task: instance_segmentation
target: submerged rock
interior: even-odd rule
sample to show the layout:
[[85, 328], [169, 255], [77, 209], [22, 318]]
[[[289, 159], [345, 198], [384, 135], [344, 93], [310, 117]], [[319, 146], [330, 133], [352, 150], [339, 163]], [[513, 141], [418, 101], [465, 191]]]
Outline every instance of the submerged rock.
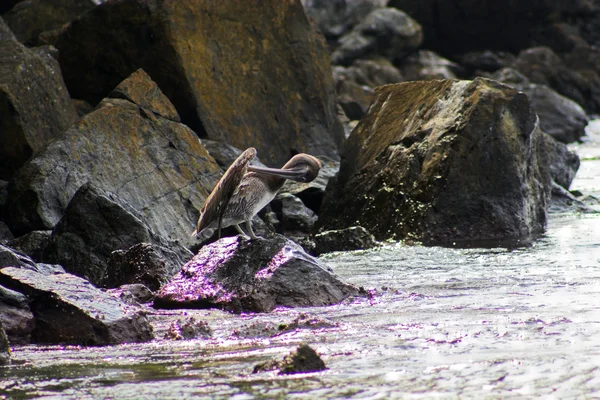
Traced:
[[51, 57], [27, 48], [17, 41], [2, 19], [0, 18], [0, 86], [0, 156], [0, 179], [8, 180], [12, 178], [18, 169], [34, 154], [67, 129], [76, 120], [77, 116], [62, 78], [58, 63]]
[[199, 338], [208, 338], [212, 336], [212, 331], [205, 321], [197, 321], [193, 316], [186, 318], [179, 318], [171, 323], [169, 329], [164, 336], [164, 339], [177, 340], [183, 340]]
[[313, 372], [321, 371], [327, 369], [326, 365], [316, 351], [307, 344], [301, 344], [295, 351], [288, 355], [281, 361], [272, 361], [256, 365], [252, 373], [256, 373], [266, 371], [278, 370], [280, 374], [289, 374]]
[[59, 58], [67, 86], [72, 96], [96, 104], [116, 85], [137, 69], [144, 68], [175, 106], [183, 122], [197, 132], [199, 136], [228, 143], [239, 148], [255, 147], [264, 163], [282, 165], [294, 151], [337, 157], [337, 148], [343, 139], [343, 129], [336, 117], [335, 95], [330, 70], [330, 59], [324, 42], [307, 19], [300, 1], [267, 0], [258, 2], [197, 1], [193, 0], [128, 0], [105, 2], [69, 24], [52, 44], [60, 50]]
[[14, 345], [21, 345], [31, 343], [31, 335], [35, 326], [35, 322], [34, 317], [29, 307], [27, 298], [22, 293], [0, 286], [0, 324], [2, 324], [9, 340]]
[[479, 78], [473, 81], [451, 80], [401, 83], [379, 87], [368, 115], [360, 122], [346, 143], [339, 173], [330, 184], [316, 225], [322, 230], [340, 229], [359, 224], [371, 232], [378, 240], [412, 238], [432, 243], [467, 239], [491, 239], [527, 236], [543, 231], [546, 221], [551, 182], [541, 131], [526, 96], [507, 86]]
[[32, 230], [51, 229], [57, 224], [76, 191], [86, 183], [115, 196], [116, 201], [125, 208], [135, 210], [154, 233], [167, 239], [187, 241], [206, 197], [220, 174], [220, 169], [199, 142], [196, 135], [186, 126], [175, 121], [176, 117], [166, 98], [146, 73], [137, 71], [119, 86], [113, 95], [118, 98], [107, 98], [90, 113], [85, 116], [20, 169], [9, 187], [6, 221], [16, 235], [21, 235]]
[[50, 343], [96, 345], [103, 345], [134, 342], [145, 342], [153, 339], [152, 328], [142, 311], [135, 307], [127, 305], [109, 294], [98, 289], [82, 278], [66, 273], [43, 274], [22, 268], [7, 267], [0, 270], [0, 284], [23, 293], [27, 296], [36, 324], [33, 334], [34, 342], [39, 343]]
[[279, 235], [272, 239], [243, 240], [240, 236], [225, 238], [202, 248], [196, 256], [186, 264], [172, 280], [160, 290], [155, 299], [155, 308], [221, 308], [238, 312], [248, 311], [259, 312], [269, 312], [278, 306], [293, 307], [330, 305], [338, 303], [349, 296], [359, 293], [356, 288], [341, 281], [316, 259], [305, 253], [300, 246]]

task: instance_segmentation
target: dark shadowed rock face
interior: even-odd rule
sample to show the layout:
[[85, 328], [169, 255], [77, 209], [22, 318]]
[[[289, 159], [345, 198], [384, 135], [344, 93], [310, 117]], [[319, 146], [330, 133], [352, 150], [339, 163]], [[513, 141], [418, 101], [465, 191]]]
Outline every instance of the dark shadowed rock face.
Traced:
[[158, 293], [155, 302], [155, 307], [182, 308], [202, 308], [217, 307], [239, 312], [247, 311], [260, 312], [268, 312], [279, 306], [293, 307], [330, 305], [338, 303], [347, 297], [357, 293], [357, 288], [343, 283], [324, 266], [303, 251], [301, 247], [280, 235], [272, 239], [244, 240], [239, 237], [229, 237], [202, 248], [192, 260], [182, 267], [181, 271]]
[[58, 63], [51, 57], [26, 48], [16, 40], [0, 17], [0, 90], [0, 179], [10, 180], [17, 170], [35, 153], [41, 149], [51, 140], [63, 132], [76, 120], [77, 116], [62, 78]]
[[[39, 229], [52, 229], [61, 218], [74, 193], [88, 181], [95, 187], [115, 196], [120, 205], [135, 210], [154, 233], [168, 239], [187, 241], [198, 217], [198, 212], [210, 190], [220, 175], [220, 169], [199, 142], [196, 135], [186, 126], [177, 122], [166, 98], [145, 73], [139, 71], [115, 90], [119, 98], [107, 98], [92, 112], [86, 115], [22, 168], [9, 187], [6, 221], [13, 232], [18, 235]], [[140, 91], [131, 93], [136, 88]]]
[[374, 237], [364, 228], [360, 226], [356, 226], [343, 229], [326, 231], [316, 234], [312, 239], [314, 242], [314, 249], [312, 253], [318, 255], [338, 251], [366, 250], [377, 246], [377, 243]]
[[116, 85], [138, 68], [144, 68], [176, 107], [182, 121], [203, 137], [228, 143], [240, 148], [256, 147], [263, 162], [281, 165], [288, 160], [293, 151], [337, 157], [337, 148], [343, 139], [343, 129], [336, 117], [334, 90], [330, 70], [330, 60], [324, 42], [308, 21], [300, 2], [275, 0], [240, 2], [201, 2], [194, 0], [129, 0], [106, 2], [72, 22], [53, 43], [60, 51], [60, 62], [71, 96], [96, 104]]
[[10, 364], [10, 360], [11, 354], [9, 342], [5, 330], [4, 332], [2, 321], [0, 321], [0, 366]]
[[0, 270], [0, 283], [25, 294], [29, 300], [29, 304], [36, 320], [36, 326], [33, 334], [35, 343], [61, 343], [91, 345], [101, 345], [148, 341], [153, 339], [152, 329], [148, 321], [141, 311], [135, 307], [127, 305], [116, 298], [92, 286], [88, 281], [67, 273], [43, 274], [21, 268], [7, 267]]
[[13, 345], [22, 344], [29, 344], [31, 341], [31, 335], [35, 325], [34, 317], [29, 307], [27, 298], [22, 294], [13, 290], [0, 286], [0, 322], [3, 326], [9, 340]]
[[525, 95], [498, 83], [480, 78], [473, 81], [444, 81], [410, 82], [380, 87], [368, 114], [353, 131], [344, 148], [343, 159], [338, 175], [330, 182], [318, 221], [321, 229], [338, 229], [361, 224], [379, 240], [391, 238], [400, 239], [410, 237], [429, 242], [517, 237], [541, 232], [545, 227], [551, 180], [536, 118]]

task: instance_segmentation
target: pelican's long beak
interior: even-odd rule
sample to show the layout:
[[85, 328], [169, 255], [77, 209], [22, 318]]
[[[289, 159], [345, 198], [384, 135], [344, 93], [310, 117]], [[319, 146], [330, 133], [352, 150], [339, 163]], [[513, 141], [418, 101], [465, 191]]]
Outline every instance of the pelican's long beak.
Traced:
[[303, 177], [308, 173], [309, 169], [308, 165], [301, 165], [286, 169], [281, 169], [262, 167], [252, 166], [248, 166], [248, 171], [269, 175], [278, 176], [287, 179], [297, 180]]

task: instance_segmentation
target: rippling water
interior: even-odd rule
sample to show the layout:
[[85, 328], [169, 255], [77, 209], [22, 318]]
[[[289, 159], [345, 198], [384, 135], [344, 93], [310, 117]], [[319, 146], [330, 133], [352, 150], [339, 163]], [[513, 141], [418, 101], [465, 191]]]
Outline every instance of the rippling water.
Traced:
[[[271, 314], [235, 316], [218, 311], [191, 311], [187, 313], [207, 322], [214, 331], [213, 339], [182, 341], [157, 340], [151, 343], [97, 348], [30, 346], [14, 348], [12, 367], [0, 369], [0, 392], [11, 398], [180, 398], [443, 398], [600, 398], [600, 217], [595, 214], [552, 215], [546, 235], [526, 247], [504, 246], [466, 249], [397, 245], [388, 245], [376, 250], [329, 255], [322, 258], [342, 279], [375, 291], [373, 298], [356, 299], [340, 306], [277, 311]], [[273, 373], [252, 374], [253, 365], [271, 359], [279, 359], [303, 342], [309, 342], [321, 355], [329, 369], [319, 373], [279, 376]], [[600, 142], [592, 131], [588, 142], [573, 147], [584, 160], [573, 188], [600, 197]], [[173, 311], [156, 311], [152, 316], [159, 337], [178, 314]], [[312, 321], [297, 329], [280, 332], [278, 326], [300, 317]]]

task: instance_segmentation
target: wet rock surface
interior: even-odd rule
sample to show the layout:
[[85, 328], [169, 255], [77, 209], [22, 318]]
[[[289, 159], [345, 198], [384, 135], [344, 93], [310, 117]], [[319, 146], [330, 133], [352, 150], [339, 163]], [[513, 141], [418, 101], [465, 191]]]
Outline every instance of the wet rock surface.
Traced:
[[340, 229], [359, 224], [374, 234], [378, 240], [412, 237], [429, 242], [442, 242], [450, 240], [519, 237], [542, 232], [545, 226], [551, 181], [539, 128], [526, 96], [504, 85], [479, 78], [471, 82], [454, 80], [403, 83], [379, 88], [368, 115], [361, 121], [346, 143], [339, 173], [330, 185], [319, 216], [318, 227], [323, 230]]
[[0, 17], [0, 91], [0, 162], [0, 179], [7, 180], [11, 179], [19, 168], [34, 154], [38, 152], [47, 144], [75, 122], [77, 116], [62, 78], [60, 68], [56, 60], [46, 54], [30, 50], [17, 41], [5, 22]]
[[186, 318], [179, 318], [172, 322], [167, 332], [164, 337], [164, 339], [177, 340], [185, 340], [199, 338], [208, 338], [212, 335], [212, 331], [206, 322], [202, 321], [197, 321], [193, 316]]
[[281, 374], [289, 374], [313, 372], [321, 371], [327, 369], [326, 365], [318, 354], [313, 348], [306, 344], [301, 344], [295, 351], [288, 355], [281, 361], [273, 361], [257, 365], [254, 368], [253, 373], [256, 373], [273, 370], [277, 370]]
[[263, 162], [282, 165], [293, 151], [337, 157], [337, 148], [343, 138], [342, 125], [336, 120], [335, 97], [329, 67], [329, 56], [323, 41], [308, 22], [300, 2], [265, 1], [257, 3], [241, 3], [156, 0], [129, 0], [103, 3], [73, 22], [52, 42], [60, 51], [59, 59], [71, 96], [96, 104], [115, 86], [138, 68], [143, 68], [158, 84], [175, 106], [183, 122], [203, 137], [229, 143], [239, 148], [256, 147]]
[[22, 268], [6, 267], [0, 270], [0, 284], [23, 293], [28, 299], [31, 310], [35, 317], [35, 328], [32, 334], [35, 343], [50, 343], [100, 345], [148, 341], [153, 339], [152, 329], [141, 310], [125, 304], [114, 297], [92, 286], [88, 281], [67, 273], [42, 274]]
[[131, 78], [141, 93], [136, 97], [129, 94], [130, 99], [145, 98], [141, 105], [121, 98], [108, 98], [30, 161], [21, 169], [9, 187], [6, 221], [16, 235], [35, 230], [53, 228], [61, 218], [74, 193], [86, 183], [115, 196], [121, 206], [136, 210], [153, 232], [167, 239], [188, 241], [191, 227], [193, 227], [205, 198], [219, 176], [219, 168], [199, 142], [196, 135], [186, 126], [164, 117], [155, 111], [163, 110], [168, 101], [155, 86], [147, 75], [137, 71]]
[[244, 240], [239, 237], [225, 238], [202, 248], [158, 293], [154, 302], [155, 307], [164, 308], [221, 308], [237, 312], [269, 312], [278, 306], [293, 307], [319, 306], [337, 304], [349, 296], [358, 294], [358, 289], [342, 282], [323, 265], [303, 251], [301, 247], [282, 236], [277, 236], [271, 239]]

